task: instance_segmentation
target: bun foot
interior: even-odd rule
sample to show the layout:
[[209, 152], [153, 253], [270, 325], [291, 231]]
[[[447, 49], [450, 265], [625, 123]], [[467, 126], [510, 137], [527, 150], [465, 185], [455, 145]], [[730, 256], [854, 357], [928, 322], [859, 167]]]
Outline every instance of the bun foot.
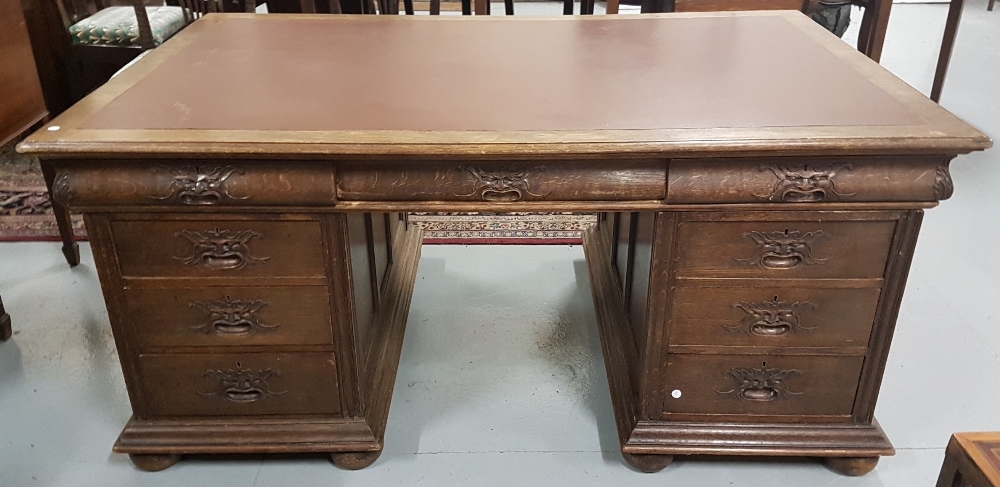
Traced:
[[172, 466], [180, 460], [182, 455], [178, 454], [129, 454], [130, 461], [138, 468], [144, 471], [153, 472], [163, 470]]
[[880, 457], [876, 456], [872, 457], [825, 457], [825, 463], [831, 469], [846, 476], [861, 476], [870, 472], [875, 468], [879, 461]]
[[376, 451], [358, 452], [331, 453], [331, 459], [334, 464], [341, 468], [349, 470], [357, 470], [365, 468], [371, 465], [380, 457], [381, 450]]
[[654, 473], [664, 469], [672, 463], [673, 459], [673, 455], [655, 454], [637, 454], [623, 453], [624, 460], [632, 467], [642, 472], [649, 473]]
[[70, 245], [65, 245], [62, 247], [62, 251], [68, 263], [72, 267], [77, 266], [80, 262], [80, 253], [78, 244], [74, 242]]

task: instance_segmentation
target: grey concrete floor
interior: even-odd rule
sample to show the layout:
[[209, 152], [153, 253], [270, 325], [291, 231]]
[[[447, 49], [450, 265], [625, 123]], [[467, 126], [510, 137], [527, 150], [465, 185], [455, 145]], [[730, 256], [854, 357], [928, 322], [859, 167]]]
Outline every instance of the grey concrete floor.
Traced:
[[[538, 485], [933, 486], [948, 436], [956, 430], [1000, 430], [1000, 333], [996, 308], [1000, 295], [1000, 205], [995, 188], [1000, 178], [1000, 152], [994, 150], [958, 158], [953, 165], [956, 195], [926, 215], [901, 311], [876, 415], [899, 451], [866, 477], [845, 478], [808, 459], [779, 461], [708, 459], [681, 460], [658, 474], [640, 474], [623, 465], [615, 440], [614, 425], [582, 250], [573, 246], [424, 247], [382, 457], [368, 470], [341, 471], [319, 457], [190, 458], [163, 473], [141, 473], [109, 449], [131, 413], [89, 246], [82, 245], [83, 265], [68, 269], [55, 243], [0, 243], [0, 292], [14, 320], [15, 338], [0, 346], [0, 486], [169, 486], [452, 485]], [[1000, 12], [986, 13], [984, 0], [971, 0], [967, 6], [942, 104], [995, 137], [1000, 131]], [[928, 92], [947, 6], [907, 4], [894, 8], [883, 59], [885, 66], [923, 92]], [[558, 5], [524, 7], [520, 13], [559, 13]]]

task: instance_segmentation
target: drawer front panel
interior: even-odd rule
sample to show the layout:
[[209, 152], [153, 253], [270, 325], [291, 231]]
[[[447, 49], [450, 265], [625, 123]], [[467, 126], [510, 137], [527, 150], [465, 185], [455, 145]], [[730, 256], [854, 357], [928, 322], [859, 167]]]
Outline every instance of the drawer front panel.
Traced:
[[735, 278], [741, 277], [792, 278], [879, 278], [883, 277], [895, 226], [895, 221], [760, 221], [718, 222], [686, 221], [679, 224], [676, 266], [678, 277], [712, 277]]
[[189, 161], [154, 161], [122, 163], [118, 161], [88, 161], [84, 164], [74, 162], [71, 171], [60, 171], [53, 192], [54, 199], [72, 208], [109, 205], [197, 207], [210, 206], [295, 206], [331, 204], [335, 198], [333, 162], [319, 161], [241, 161], [237, 164], [193, 160]]
[[258, 221], [216, 220], [194, 221], [177, 220], [173, 221], [116, 221], [111, 224], [122, 274], [127, 277], [316, 277], [325, 275], [325, 267], [322, 232], [318, 221]]
[[508, 202], [521, 201], [545, 201], [660, 200], [666, 194], [666, 160], [632, 161], [625, 160], [612, 165], [581, 162], [544, 164], [509, 162], [470, 162], [464, 165], [433, 163], [394, 162], [357, 164], [345, 163], [338, 166], [338, 198], [345, 200], [397, 201], [420, 200]]
[[673, 354], [668, 356], [665, 374], [664, 413], [701, 414], [759, 415], [851, 415], [864, 357], [772, 356], [706, 355]]
[[336, 366], [333, 353], [270, 354], [258, 353], [238, 354], [152, 354], [140, 355], [140, 366], [144, 391], [154, 416], [203, 416], [226, 415], [300, 414], [339, 414], [340, 405]]
[[125, 290], [129, 320], [141, 347], [285, 345], [331, 345], [333, 340], [329, 294], [325, 286], [299, 286], [295, 287], [210, 287], [161, 289], [135, 288]]
[[793, 287], [741, 288], [727, 287], [679, 287], [674, 290], [674, 302], [669, 341], [671, 345], [778, 347], [867, 347], [880, 296], [880, 288], [815, 288]]
[[775, 158], [771, 160], [726, 158], [708, 159], [675, 159], [670, 162], [667, 202], [680, 204], [701, 203], [770, 203], [848, 201], [881, 202], [900, 201], [937, 201], [951, 196], [952, 184], [947, 165], [948, 159], [936, 156], [906, 156], [902, 157], [871, 157], [864, 160], [829, 158]]

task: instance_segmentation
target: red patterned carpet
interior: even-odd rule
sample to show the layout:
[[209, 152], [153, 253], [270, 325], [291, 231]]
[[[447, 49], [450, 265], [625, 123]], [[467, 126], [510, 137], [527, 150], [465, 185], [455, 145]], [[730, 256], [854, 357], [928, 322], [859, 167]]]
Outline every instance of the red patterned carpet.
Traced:
[[[21, 156], [14, 151], [13, 144], [0, 148], [0, 241], [51, 241], [59, 239], [59, 235], [39, 164], [36, 159]], [[75, 232], [80, 239], [87, 239], [81, 215], [74, 215], [73, 222]]]
[[424, 230], [424, 244], [580, 244], [582, 230], [596, 222], [596, 214], [554, 213], [415, 213], [410, 215], [410, 221]]

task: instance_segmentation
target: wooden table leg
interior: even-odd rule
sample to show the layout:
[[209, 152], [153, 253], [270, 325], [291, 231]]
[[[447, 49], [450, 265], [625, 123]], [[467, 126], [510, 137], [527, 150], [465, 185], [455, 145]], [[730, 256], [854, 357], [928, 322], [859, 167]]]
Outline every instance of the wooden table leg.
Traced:
[[313, 0], [300, 0], [300, 9], [302, 13], [315, 13], [316, 11], [315, 4]]
[[487, 8], [488, 0], [475, 0], [474, 5], [474, 11], [475, 15], [487, 15], [488, 13]]
[[950, 61], [959, 24], [962, 10], [964, 4], [964, 0], [951, 0], [940, 52], [931, 92], [930, 98], [935, 102], [939, 102], [945, 78]]
[[68, 210], [62, 204], [58, 203], [52, 198], [55, 175], [55, 169], [51, 164], [45, 161], [41, 161], [41, 167], [46, 184], [59, 231], [61, 239], [63, 243], [62, 251], [68, 263], [72, 267], [78, 265], [80, 261], [79, 247], [75, 240], [70, 214]]
[[6, 313], [3, 306], [2, 300], [0, 300], [0, 342], [6, 341], [11, 338], [12, 334], [11, 320], [9, 314]]
[[607, 0], [606, 5], [606, 14], [619, 14], [619, 0]]

